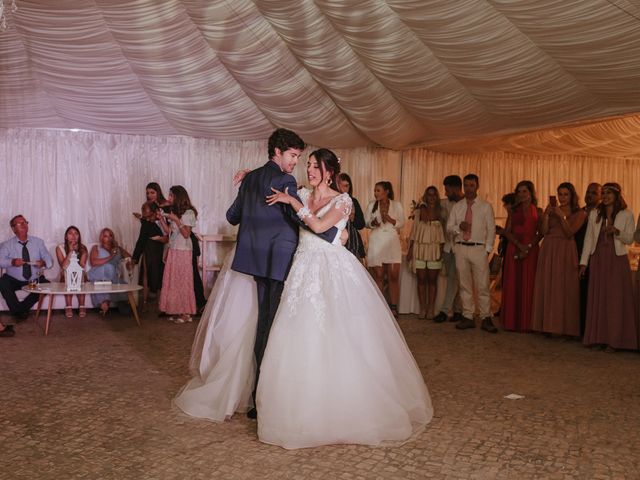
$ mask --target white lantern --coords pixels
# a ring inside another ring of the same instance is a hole
[[[65,275],[66,291],[81,291],[81,288],[84,270],[80,265],[78,261],[78,258],[75,252],[72,252],[70,259],[69,264],[65,270]]]

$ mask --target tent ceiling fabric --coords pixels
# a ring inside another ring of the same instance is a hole
[[[640,80],[640,7],[636,0],[535,0],[516,2],[509,0],[297,0],[160,1],[144,0],[17,0],[18,12],[8,14],[9,29],[0,33],[0,128],[74,128],[107,132],[245,140],[266,138],[277,125],[293,128],[310,143],[335,147],[376,146],[399,149],[418,145],[445,151],[566,151],[613,156],[640,155]],[[564,125],[559,134],[543,130]]]

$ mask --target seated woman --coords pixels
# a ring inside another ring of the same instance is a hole
[[[112,284],[127,283],[121,279],[119,266],[122,259],[132,257],[128,252],[117,244],[113,231],[108,228],[103,228],[100,233],[99,240],[99,245],[93,247],[90,253],[90,262],[92,267],[87,274],[89,281],[110,281]],[[100,313],[104,316],[108,311],[111,305],[111,301],[118,301],[117,296],[112,294],[91,294],[92,302],[95,306],[99,306]],[[130,271],[133,266],[132,262],[128,262],[127,267]]]
[[[143,305],[142,310],[145,311],[148,301],[149,292],[155,293],[159,292],[162,286],[162,279],[164,267],[163,256],[164,246],[168,241],[168,237],[165,236],[157,222],[161,211],[158,205],[153,202],[145,202],[141,208],[141,220],[139,236],[134,250],[132,258],[134,265],[140,263],[140,283],[143,287]]]
[[[72,253],[76,254],[78,262],[83,269],[85,268],[88,256],[88,251],[86,247],[82,242],[80,233],[78,228],[72,225],[67,228],[64,235],[64,244],[60,245],[56,248],[56,256],[61,269],[60,276],[60,282],[65,282],[65,270],[68,266],[70,262]],[[85,298],[84,294],[77,295],[79,308],[79,317],[83,318],[86,317]],[[72,318],[72,295],[64,295],[66,304],[65,311],[66,318]]]

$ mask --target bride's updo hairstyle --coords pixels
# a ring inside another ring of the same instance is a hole
[[[329,186],[334,190],[339,192],[337,184],[337,177],[340,172],[340,162],[338,158],[331,150],[325,148],[321,148],[312,152],[309,157],[313,157],[315,158],[324,178],[324,172],[329,172],[331,176]]]

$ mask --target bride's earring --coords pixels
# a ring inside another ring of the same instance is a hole
[[[326,184],[329,186],[330,186],[332,182],[330,177],[329,176],[326,180]]]

